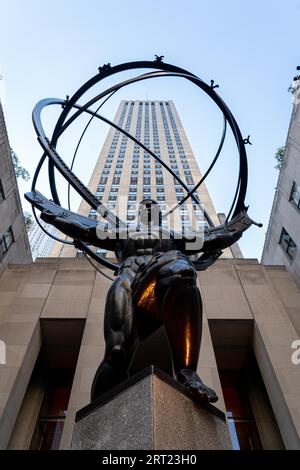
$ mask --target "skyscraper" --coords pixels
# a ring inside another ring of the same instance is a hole
[[[262,256],[262,263],[268,265],[285,265],[288,270],[295,273],[300,280],[300,163],[300,101],[299,96],[294,101],[294,103],[285,148],[284,156],[281,167],[275,194],[268,228]],[[294,86],[295,92],[299,94],[300,75],[294,78]]]
[[[118,215],[129,224],[137,223],[138,204],[144,197],[150,197],[157,200],[163,213],[176,206],[186,193],[178,181],[158,162],[145,150],[118,130],[111,128],[99,156],[89,183],[89,188],[111,211],[117,211]],[[114,121],[119,126],[139,140],[171,168],[173,172],[181,178],[190,190],[202,177],[196,160],[173,102],[169,101],[137,101],[122,101],[119,106]],[[202,230],[206,223],[201,208],[190,199],[171,215],[163,219],[163,226],[168,226],[180,231]],[[214,224],[219,224],[219,220],[206,187],[203,183],[194,197],[200,198],[201,204],[209,215]],[[75,256],[75,249],[69,246],[63,246],[56,244],[51,256]],[[82,201],[78,212],[92,218],[97,218],[97,212],[89,207],[86,202]],[[227,257],[232,257],[231,250],[227,249],[224,254]]]
[[[8,138],[1,102],[0,103],[0,273],[4,270],[9,263],[31,263],[31,255],[28,240],[18,188],[11,155],[11,150]]]
[[[28,237],[31,249],[32,257],[33,261],[38,257],[47,257],[51,254],[55,241],[41,229],[37,222],[34,222],[28,233]],[[52,234],[57,236],[59,232],[56,228],[47,224],[41,220],[38,221],[46,230]]]

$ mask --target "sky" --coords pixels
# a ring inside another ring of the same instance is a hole
[[[4,110],[10,144],[32,176],[41,154],[31,120],[31,112],[37,101],[47,97],[63,98],[74,93],[84,82],[97,73],[98,67],[109,62],[113,65],[134,60],[153,60],[155,55],[164,55],[164,61],[187,69],[208,83],[213,79],[220,87],[216,90],[229,107],[237,121],[244,137],[250,136],[252,144],[247,146],[249,177],[246,201],[250,217],[264,225],[261,229],[253,226],[243,236],[239,244],[245,257],[260,259],[278,175],[274,157],[277,148],[285,144],[292,108],[292,99],[287,90],[300,64],[299,35],[300,13],[300,0],[242,2],[237,0],[206,2],[199,0],[151,0],[104,1],[100,0],[0,0],[0,95]],[[217,150],[222,129],[222,117],[212,102],[200,91],[182,79],[162,78],[129,87],[117,93],[103,108],[102,113],[112,119],[121,99],[173,99],[201,170],[203,174]],[[220,162],[207,180],[207,186],[217,212],[227,212],[231,204],[237,179],[238,156],[232,137],[229,133]],[[75,173],[87,183],[108,130],[108,126],[96,121],[88,131],[80,150],[75,167]],[[71,128],[58,147],[61,156],[69,163],[87,118],[85,117]],[[48,136],[61,109],[44,110],[42,117]],[[37,188],[49,196],[46,169]],[[105,81],[104,87],[134,74],[130,73]],[[60,194],[65,202],[66,184],[58,178]],[[20,182],[20,193],[30,190],[30,183]],[[76,210],[80,199],[73,194],[72,209]],[[95,93],[104,88],[98,86]]]

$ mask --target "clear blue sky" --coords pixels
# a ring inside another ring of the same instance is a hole
[[[264,229],[252,228],[244,236],[240,244],[246,257],[260,257],[278,174],[274,167],[274,154],[278,146],[284,145],[292,107],[291,98],[287,90],[300,62],[299,35],[300,13],[300,0],[244,2],[237,0],[206,2],[201,1],[155,0],[113,0],[109,2],[98,0],[0,0],[0,76],[0,90],[11,144],[23,164],[32,175],[41,153],[31,124],[31,112],[36,102],[45,97],[61,97],[74,92],[83,82],[96,73],[98,66],[108,62],[115,64],[132,60],[154,59],[154,54],[165,55],[165,61],[188,69],[206,81],[213,79],[220,84],[219,93],[230,107],[245,137],[250,133],[253,146],[248,146],[249,168],[249,184],[246,202],[250,205],[249,214],[256,220],[264,223]],[[132,87],[116,95],[110,104],[103,108],[103,113],[112,118],[120,99],[174,99],[202,172],[206,169],[217,146],[221,130],[221,117],[210,102],[189,85],[173,79],[163,79]],[[237,156],[230,137],[222,160],[207,184],[217,211],[227,211],[237,176]],[[76,169],[78,174],[87,181],[108,128],[98,124],[91,131],[81,151]],[[69,162],[75,144],[73,139],[80,128],[75,126],[60,149]],[[45,116],[46,127],[50,130],[54,111]],[[21,193],[29,189],[30,185],[21,183]],[[46,176],[39,187],[46,192]]]

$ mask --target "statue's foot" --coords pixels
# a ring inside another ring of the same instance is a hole
[[[177,379],[180,384],[184,385],[197,400],[203,402],[210,402],[215,403],[218,399],[218,397],[214,391],[203,383],[199,377],[196,372],[190,369],[180,369],[177,375]]]

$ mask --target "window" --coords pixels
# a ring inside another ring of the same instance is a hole
[[[1,179],[0,180],[0,202],[5,199],[5,197],[2,184]]]
[[[293,184],[290,196],[290,200],[299,210],[300,208],[300,186],[293,182]]]
[[[58,450],[59,448],[67,412],[68,405],[73,381],[73,370],[63,369],[47,369],[47,384],[45,390],[44,396],[32,438],[29,449],[32,450]]]
[[[5,233],[3,235],[0,239],[0,260],[2,260],[8,251],[10,247],[14,241],[13,233],[12,231],[12,227],[9,227],[8,231]]]
[[[223,369],[219,371],[220,378],[226,409],[227,418],[233,446],[233,450],[251,450],[262,449],[262,446],[255,418],[252,408],[250,398],[251,395],[248,384],[250,371],[248,371],[248,381],[246,371],[244,370]]]
[[[96,250],[96,254],[100,255],[102,258],[105,258],[107,253],[107,251],[101,248],[97,248]]]
[[[95,209],[91,209],[89,214],[89,218],[92,219],[97,219],[97,211]]]
[[[295,243],[290,236],[287,231],[283,228],[282,227],[282,231],[280,237],[279,243],[290,258],[290,259],[294,259],[295,255],[296,255],[297,247]]]

